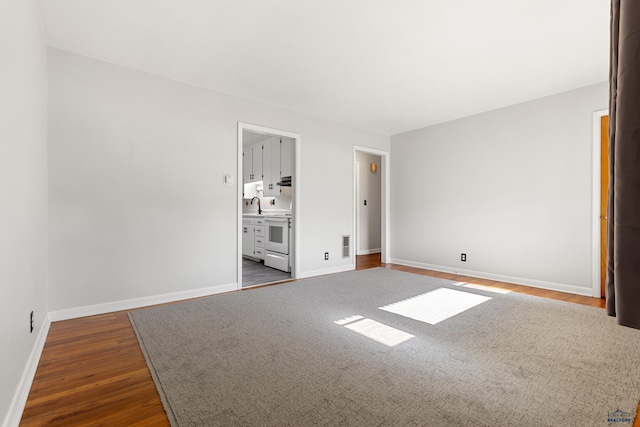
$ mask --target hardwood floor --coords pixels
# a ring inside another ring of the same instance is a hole
[[[108,314],[52,323],[22,419],[20,426],[68,426],[91,425],[120,426],[169,426],[159,397],[126,312],[117,312]],[[390,264],[381,264],[379,254],[357,257],[357,269],[381,267],[504,289],[549,298],[598,307],[604,307],[604,300],[492,281]],[[640,416],[633,426],[640,427]]]
[[[169,426],[163,407],[126,312],[113,313],[52,323],[20,426],[69,426],[92,425],[119,426]]]

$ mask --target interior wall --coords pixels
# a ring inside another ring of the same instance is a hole
[[[352,234],[353,203],[352,170],[353,144],[384,150],[389,149],[389,137],[359,130],[125,68],[56,49],[49,48],[50,120],[49,124],[50,240],[50,304],[53,311],[236,283],[237,249],[237,185],[223,185],[223,174],[232,174],[235,183],[242,179],[237,170],[237,121],[299,133],[301,137],[299,158],[301,171],[297,184],[301,191],[301,210],[296,214],[301,233],[301,275],[349,267],[354,260],[340,258],[341,234]],[[327,250],[333,255],[327,262],[323,256]]]
[[[564,93],[398,135],[392,137],[392,195],[391,216],[392,252],[395,262],[427,266],[447,271],[470,271],[489,277],[499,276],[521,283],[591,295],[592,155],[592,112],[606,108],[608,100],[608,84],[602,83]],[[461,262],[460,253],[466,253],[468,262]]]
[[[380,252],[381,246],[381,157],[376,155],[357,151],[356,154],[356,160],[359,164],[358,175],[357,219],[358,223],[358,234],[357,238],[358,242],[357,251],[358,255]],[[370,167],[372,163],[376,164],[378,169],[375,173],[371,172]]]
[[[0,335],[3,339],[0,354],[0,422],[9,423],[8,416],[10,408],[47,313],[46,295],[47,277],[47,96],[46,49],[35,2],[31,0],[3,0],[0,9],[0,136],[0,243]],[[35,330],[30,334],[29,317],[31,310],[35,315]]]

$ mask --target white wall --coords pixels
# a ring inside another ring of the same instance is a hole
[[[35,4],[33,0],[2,0],[0,7],[0,239],[0,336],[2,340],[0,355],[0,424],[12,425],[21,413],[9,413],[12,400],[20,394],[19,387],[28,387],[31,380],[26,373],[29,358],[37,345],[37,337],[41,334],[47,310],[46,300],[47,268],[47,96],[46,50]],[[35,332],[29,332],[29,313],[35,311]],[[12,411],[19,411],[20,403],[12,407]]]
[[[398,135],[392,137],[392,202],[391,207],[392,257],[397,262],[451,271],[473,272],[488,277],[505,278],[515,282],[591,295],[591,228],[592,112],[606,108],[608,100],[608,85],[603,83],[482,114]],[[467,263],[459,261],[462,252],[467,253]]]
[[[50,121],[49,126],[50,237],[50,304],[53,311],[236,283],[237,229],[237,186],[223,186],[223,174],[232,173],[235,182],[241,181],[237,169],[237,124],[238,120],[301,134],[299,187],[301,208],[297,218],[301,229],[301,274],[350,267],[352,260],[339,258],[341,234],[352,234],[352,177],[353,145],[389,150],[389,137],[358,130],[98,61],[93,59],[49,48]],[[322,260],[325,250],[334,254],[329,261]]]
[[[359,164],[358,177],[357,217],[358,227],[358,234],[357,238],[358,242],[357,251],[359,255],[380,252],[381,246],[381,157],[376,155],[357,151],[356,154],[356,160]],[[370,170],[370,163],[375,163],[378,169],[374,174]],[[363,205],[366,199],[367,204]]]

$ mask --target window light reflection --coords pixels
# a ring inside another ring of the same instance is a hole
[[[430,292],[385,306],[379,308],[386,311],[433,325],[437,324],[492,299],[492,298],[472,293],[444,288],[440,288]]]
[[[506,289],[496,287],[464,282],[455,282],[451,285],[481,290],[496,293],[503,294],[507,294],[512,292]]]
[[[505,289],[494,287],[476,284],[470,283],[468,283],[463,285],[463,287],[468,288],[476,289],[484,291],[496,293],[501,294],[507,294],[511,292],[511,291]]]
[[[389,347],[393,347],[415,337],[413,335],[373,320],[359,315],[355,315],[333,322],[339,325],[343,326],[348,329]]]

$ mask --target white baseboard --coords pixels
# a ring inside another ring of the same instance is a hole
[[[48,314],[43,321],[37,336],[33,347],[10,406],[7,414],[1,427],[18,427],[28,398],[28,397],[39,362],[46,340],[49,331],[51,320]]]
[[[51,322],[89,316],[125,310],[178,301],[238,290],[238,283],[232,283],[187,291],[178,292],[125,300],[74,308],[55,311],[49,313],[49,317]]]
[[[322,269],[304,272],[303,272],[296,278],[299,279],[313,277],[322,275],[331,274],[355,270],[355,266],[356,265],[352,264],[347,265]]]
[[[437,265],[392,258],[391,263],[413,267],[474,277],[522,285],[538,288],[586,296],[592,297],[592,289],[557,283],[517,277],[502,275],[471,270],[460,269],[444,266]]]
[[[370,254],[379,253],[381,252],[381,249],[379,248],[375,249],[371,249],[359,250],[357,251],[357,255],[366,255]]]

